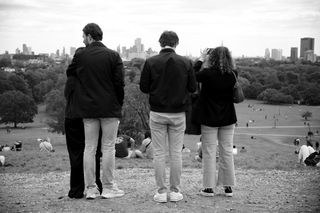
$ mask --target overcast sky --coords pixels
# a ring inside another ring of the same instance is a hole
[[[200,49],[218,46],[222,43],[230,49],[234,56],[264,56],[265,49],[283,49],[283,56],[290,56],[290,47],[300,47],[300,37],[315,37],[315,53],[320,56],[320,0],[188,0],[94,0],[90,1],[70,0],[0,0],[0,54],[7,50],[13,54],[16,48],[22,49],[22,44],[26,43],[36,53],[50,53],[65,47],[68,54],[70,46],[78,47],[83,46],[82,39],[82,29],[87,23],[94,22],[100,25],[104,33],[103,38],[103,43],[110,48],[115,49],[119,45],[128,47],[133,46],[135,38],[140,37],[146,48],[150,47],[157,51],[161,50],[157,39],[164,30],[171,30],[176,31],[180,39],[180,43],[177,48],[177,52],[184,55],[186,54],[199,55]]]

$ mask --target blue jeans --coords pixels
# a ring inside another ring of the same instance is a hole
[[[84,162],[84,168],[85,184],[87,189],[92,188],[96,186],[95,181],[95,155],[98,143],[99,133],[101,126],[102,132],[101,146],[102,156],[102,171],[103,173],[102,178],[102,182],[103,188],[112,188],[114,176],[113,176],[115,165],[115,140],[116,140],[119,123],[119,118],[99,118],[97,119],[83,119],[85,132],[85,139]]]
[[[233,146],[234,124],[226,126],[218,127],[212,127],[201,125],[202,148],[203,180],[203,188],[213,188],[217,185],[228,186],[235,186],[234,158],[233,160]],[[216,159],[217,141],[218,139],[219,157],[219,161],[218,180],[216,183]]]
[[[154,154],[154,161],[155,178],[157,186],[159,187],[158,192],[162,193],[167,191],[167,187],[165,185],[166,173],[165,175],[166,161],[166,152],[167,140],[168,142],[169,149],[170,169],[170,190],[175,192],[179,192],[180,179],[181,175],[182,167],[182,149],[184,137],[184,132],[186,127],[185,112],[177,113],[161,113],[150,111],[150,126],[152,139],[152,143]]]

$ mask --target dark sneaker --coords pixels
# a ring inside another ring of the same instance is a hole
[[[225,195],[228,197],[232,197],[233,195],[232,188],[230,186],[226,186],[224,187],[225,189]]]
[[[207,197],[213,197],[214,195],[213,189],[211,188],[204,188],[206,189],[201,189],[200,191],[200,195]]]

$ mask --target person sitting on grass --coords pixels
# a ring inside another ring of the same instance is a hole
[[[48,137],[45,139],[38,139],[38,142],[40,142],[39,146],[40,150],[40,151],[51,152],[55,152],[55,151],[51,143],[51,139]]]
[[[125,135],[121,135],[117,137],[115,144],[115,156],[119,158],[134,158],[135,156],[135,151],[134,153],[135,147],[135,141],[132,137]]]
[[[298,153],[298,163],[304,163],[302,164],[306,165],[305,162],[306,158],[311,154],[315,152],[314,148],[313,150],[313,144],[312,146],[311,140],[309,136],[306,136],[306,145],[302,145],[300,148],[298,147],[297,148],[295,153]],[[296,146],[299,146],[299,143],[295,141],[295,144]]]
[[[153,149],[152,144],[151,133],[150,131],[146,131],[145,134],[145,138],[142,142],[140,149],[136,150],[135,151],[136,157],[140,158],[144,158],[153,159]]]

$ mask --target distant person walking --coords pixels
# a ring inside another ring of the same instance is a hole
[[[145,93],[149,94],[150,114],[150,126],[152,138],[152,144],[154,151],[154,160],[155,178],[158,189],[154,197],[155,202],[167,202],[167,189],[165,182],[166,145],[168,140],[169,151],[170,171],[170,186],[169,201],[179,201],[184,198],[179,188],[182,166],[182,152],[184,133],[186,126],[186,119],[185,114],[188,104],[188,93],[196,91],[196,83],[192,63],[189,59],[183,57],[175,53],[175,49],[179,42],[179,39],[176,33],[172,31],[164,31],[161,35],[159,40],[161,48],[159,55],[154,56],[146,60],[141,74],[140,85],[140,90]]]
[[[214,196],[214,188],[218,185],[224,186],[226,196],[232,196],[232,188],[235,184],[235,177],[233,153],[233,139],[235,124],[237,122],[236,113],[233,101],[233,88],[236,82],[235,76],[237,73],[234,69],[233,62],[229,50],[225,47],[218,47],[204,52],[203,52],[200,58],[195,64],[196,78],[202,85],[198,109],[199,109],[197,122],[201,124],[203,179],[203,188],[199,193],[204,196]],[[218,145],[219,151],[219,164],[218,179],[216,182],[216,160],[217,142],[215,141],[219,141]],[[203,63],[207,65],[202,67]]]
[[[101,194],[102,198],[110,198],[123,196],[124,192],[118,188],[114,181],[115,153],[115,145],[124,96],[124,87],[123,64],[121,59],[118,53],[107,48],[101,41],[103,36],[103,32],[97,24],[89,23],[83,29],[83,41],[86,46],[82,51],[75,55],[71,65],[76,67],[76,69],[71,69],[66,75],[76,76],[77,82],[75,87],[73,99],[74,104],[78,106],[78,116],[83,119],[85,134],[84,167],[84,174],[87,193],[86,198],[93,199],[100,195],[95,182],[95,155],[97,147],[100,127],[102,130],[102,143],[101,147],[102,153],[102,168],[103,174],[102,178],[103,190]]]

